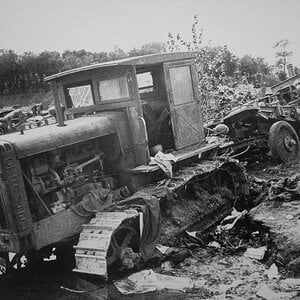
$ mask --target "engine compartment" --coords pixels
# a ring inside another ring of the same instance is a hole
[[[113,135],[93,139],[53,150],[22,159],[20,162],[31,214],[34,222],[59,212],[79,203],[84,195],[88,193],[97,185],[97,187],[111,190],[118,187],[118,173],[116,169],[116,165],[120,154],[120,150],[115,143],[117,138]]]

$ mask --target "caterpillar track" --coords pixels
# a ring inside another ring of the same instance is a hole
[[[76,250],[75,257],[77,267],[73,270],[76,272],[99,275],[105,278],[108,278],[108,267],[110,266],[118,260],[122,250],[131,245],[133,238],[138,238],[136,229],[134,228],[133,223],[136,222],[140,215],[136,210],[127,210],[123,212],[100,212],[96,214],[96,217],[91,220],[89,224],[85,224],[81,233],[78,245],[74,246]]]
[[[227,213],[226,209],[231,209],[238,197],[248,193],[247,179],[243,169],[236,161],[232,160],[228,162],[214,161],[204,161],[187,166],[182,166],[175,170],[173,178],[165,181],[161,186],[150,186],[144,191],[157,197],[160,201],[162,220],[162,239],[164,243],[170,242],[176,235],[201,221],[201,225],[203,230],[211,225]],[[91,220],[89,224],[84,225],[80,236],[78,245],[74,247],[76,251],[76,272],[94,274],[107,278],[110,269],[115,265],[119,268],[123,263],[123,269],[135,266],[132,260],[139,257],[139,243],[143,225],[143,216],[136,210],[126,210],[128,211],[102,212],[97,213],[95,218]],[[130,255],[130,264],[124,267],[124,252],[129,249]],[[196,186],[201,186],[201,194],[194,191]],[[221,190],[220,198],[213,196]],[[173,194],[174,198],[168,199],[167,195]],[[206,194],[206,198],[200,197]]]

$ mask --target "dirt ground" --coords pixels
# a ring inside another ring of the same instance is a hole
[[[151,266],[154,272],[171,276],[189,278],[195,280],[196,284],[184,290],[168,290],[164,289],[142,294],[121,295],[113,281],[107,283],[96,277],[89,277],[73,273],[68,265],[59,265],[54,261],[44,262],[40,265],[22,269],[12,278],[5,282],[1,282],[0,293],[0,299],[127,299],[271,299],[300,299],[300,276],[297,262],[300,256],[300,235],[300,205],[298,195],[297,185],[285,187],[285,178],[290,179],[300,174],[300,164],[287,166],[270,162],[265,163],[257,162],[247,166],[251,182],[252,193],[257,206],[239,220],[233,228],[220,232],[220,227],[214,228],[204,236],[195,235],[195,239],[185,240],[184,244],[189,252],[188,258],[167,260],[161,264],[155,264]],[[252,258],[245,255],[246,249],[265,247],[266,252],[262,259]],[[204,246],[202,242],[204,238],[211,243]],[[294,195],[287,200],[289,194]]]

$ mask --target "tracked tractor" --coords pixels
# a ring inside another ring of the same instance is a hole
[[[20,266],[20,259],[24,254],[29,263],[37,257],[48,257],[55,248],[57,259],[68,254],[62,245],[71,244],[75,252],[76,264],[75,271],[100,275],[107,277],[109,271],[133,267],[137,261],[146,261],[151,255],[159,238],[171,242],[176,235],[196,225],[203,230],[224,216],[236,203],[241,195],[247,194],[247,181],[245,173],[237,161],[211,159],[220,145],[216,143],[206,144],[202,120],[201,103],[193,53],[162,53],[91,65],[59,73],[45,78],[51,87],[55,103],[57,124],[50,125],[4,136],[0,140],[0,250],[7,269]]]

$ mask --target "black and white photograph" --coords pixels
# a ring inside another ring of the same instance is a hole
[[[300,0],[0,0],[0,300],[166,300],[197,299],[220,300],[300,300],[300,33]]]

